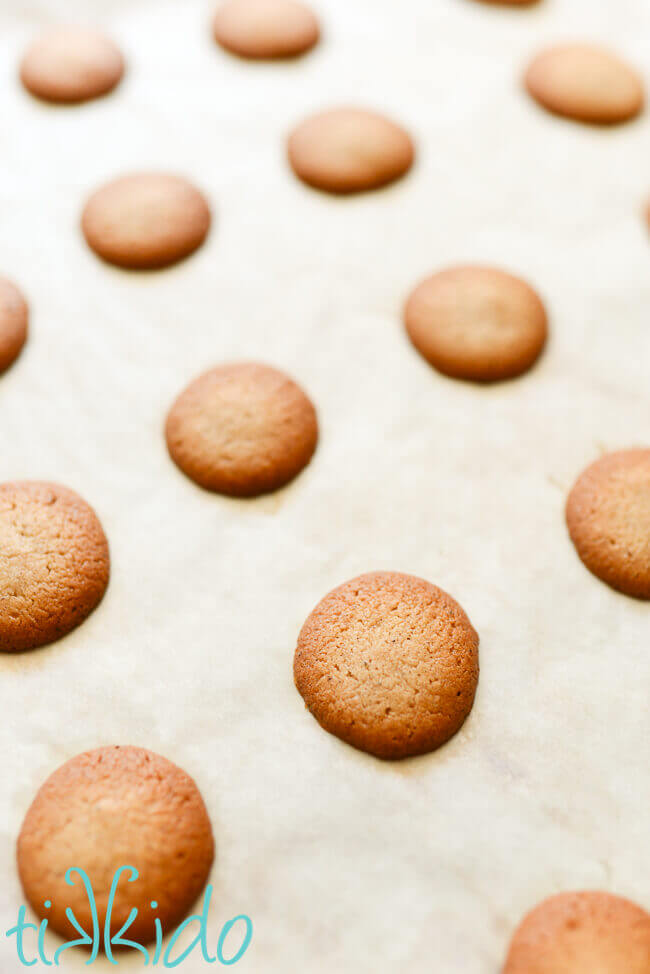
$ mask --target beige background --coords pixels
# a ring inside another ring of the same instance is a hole
[[[607,41],[649,74],[650,8],[646,0],[544,0],[535,10],[505,10],[465,0],[319,0],[326,35],[319,50],[288,66],[244,64],[215,49],[206,30],[210,5],[192,0],[95,0],[96,20],[112,32],[130,59],[129,76],[114,97],[76,109],[46,108],[22,93],[15,80],[17,58],[35,30],[63,18],[88,18],[88,0],[3,0],[0,4],[0,269],[23,287],[33,307],[31,340],[18,364],[0,380],[0,479],[50,478],[78,489],[98,510],[110,540],[114,570],[106,600],[85,626],[52,648],[0,661],[3,779],[0,791],[0,935],[14,922],[21,899],[13,861],[15,837],[37,786],[67,757],[103,743],[135,743],[157,750],[193,773],[209,806],[218,845],[211,930],[243,910],[255,921],[254,943],[238,970],[250,972],[495,974],[520,915],[540,898],[570,887],[603,887],[650,905],[648,822],[650,803],[650,606],[617,595],[591,577],[577,560],[562,523],[565,494],[580,470],[603,450],[649,443],[650,241],[639,213],[650,184],[650,120],[606,131],[563,123],[531,105],[518,85],[523,65],[546,41],[577,38]],[[435,755],[399,764],[381,764],[321,732],[292,685],[291,662],[298,630],[314,603],[336,583],[375,567],[416,572],[460,599],[481,636],[481,683],[473,714],[456,740]],[[315,398],[323,436],[313,464],[289,489],[262,501],[232,502],[197,490],[168,460],[161,431],[168,404],[189,379],[211,364],[242,357],[262,359],[291,371]],[[443,379],[421,361],[403,336],[399,309],[412,284],[429,271],[457,260],[490,261],[529,277],[548,302],[553,336],[540,367],[520,381],[484,389]],[[206,191],[214,204],[214,229],[206,248],[180,268],[137,276],[109,269],[87,252],[78,230],[79,207],[93,187],[124,170],[153,166],[182,171]],[[293,179],[284,161],[283,138],[296,119],[342,101],[376,107],[403,121],[419,140],[418,165],[406,181],[380,194],[339,201],[309,191]],[[0,936],[0,969],[19,971],[12,945]],[[196,959],[181,968],[191,974],[206,969]],[[63,966],[80,971],[83,956]]]

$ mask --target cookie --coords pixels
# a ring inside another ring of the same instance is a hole
[[[538,55],[530,65],[525,76],[525,84],[529,92],[537,102],[552,113],[579,121],[597,124],[612,124],[624,122],[639,114],[644,104],[644,84],[637,72],[615,55],[604,49],[584,44],[570,44],[549,48]]]
[[[603,892],[573,892],[558,895],[544,901],[526,916],[513,937],[502,974],[650,974],[650,914],[631,901]]]
[[[35,40],[24,55],[20,68],[20,77],[24,86],[31,94],[45,101],[56,103],[78,103],[107,94],[117,86],[124,74],[124,62],[121,52],[111,40],[97,31],[74,27],[52,29]]]
[[[27,303],[16,286],[7,279],[0,277],[0,373],[6,370],[17,358],[23,347],[27,338],[29,313]]]
[[[294,57],[305,53],[317,43],[320,32],[318,20],[309,8],[296,0],[227,0],[218,9],[213,22],[213,34],[215,39],[223,48],[241,57],[255,59],[274,59]]]
[[[441,271],[423,281],[410,295],[404,310],[405,327],[412,343],[425,359],[439,371],[451,377],[479,382],[491,382],[512,378],[528,370],[539,357],[547,339],[547,317],[543,303],[533,289],[522,280],[496,268],[477,266],[458,266]]]
[[[101,524],[92,508],[72,490],[55,484],[25,481],[0,484],[0,652],[17,652],[32,649],[49,643],[67,634],[86,619],[103,598],[109,579],[109,549]]]
[[[82,214],[82,229],[88,244],[98,256],[110,263],[128,269],[155,269],[165,267],[184,259],[198,249],[207,236],[211,221],[210,209],[205,197],[189,182],[176,175],[157,172],[144,172],[126,175],[107,184],[95,192],[88,201]]]
[[[639,599],[650,599],[650,449],[630,449],[606,455],[592,464],[581,474],[569,495],[566,507],[566,520],[570,536],[581,560],[593,574],[616,590]]]
[[[398,759],[433,751],[457,733],[472,708],[479,674],[477,635],[461,606],[445,592],[421,578],[393,572],[376,572],[360,576],[331,591],[313,610],[300,632],[294,659],[294,679],[308,709],[324,729],[356,748],[384,759]]]
[[[166,440],[171,457],[184,473],[203,488],[235,497],[252,497],[276,490],[295,478],[309,462],[316,448],[318,437],[317,416],[313,405],[301,388],[287,375],[269,366],[253,363],[235,363],[214,368],[194,380],[180,395],[170,410],[166,424]]]
[[[115,872],[123,866],[134,866],[139,875],[132,883],[124,874],[117,887],[110,923],[111,936],[121,929],[133,907],[139,912],[125,936],[144,945],[155,938],[154,918],[159,917],[164,934],[177,925],[190,910],[206,884],[215,853],[210,819],[194,779],[165,758],[138,747],[105,747],[80,754],[58,768],[44,783],[26,814],[17,843],[18,871],[26,897],[37,916],[48,919],[50,927],[68,940],[78,936],[64,913],[69,906],[85,931],[92,932],[93,926],[87,896],[78,875],[72,887],[65,882],[66,871],[73,867],[85,870],[95,893],[101,936],[104,930],[108,896]]]
[[[414,146],[410,136],[405,130],[380,114],[353,108],[340,108],[317,114],[299,124],[290,135],[288,143],[288,157],[295,174],[304,182],[313,187],[327,192],[345,194],[375,189],[401,178],[411,167],[414,160]]]

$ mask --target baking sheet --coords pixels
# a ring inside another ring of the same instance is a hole
[[[547,116],[526,99],[517,82],[526,60],[546,42],[575,38],[607,42],[646,72],[650,59],[650,8],[644,0],[548,0],[531,10],[500,9],[466,0],[317,0],[325,31],[322,45],[302,61],[272,65],[243,63],[214,48],[207,30],[210,6],[194,0],[94,0],[3,0],[0,4],[0,269],[22,287],[32,303],[32,338],[19,362],[0,381],[0,479],[47,478],[72,486],[97,508],[111,542],[112,579],[105,601],[86,624],[58,644],[32,654],[0,658],[3,782],[0,792],[0,932],[13,925],[22,898],[13,862],[15,837],[35,791],[52,769],[81,750],[110,743],[146,745],[193,774],[208,805],[218,843],[210,933],[239,912],[251,915],[255,936],[240,971],[495,973],[521,914],[542,897],[567,888],[601,887],[649,904],[650,607],[618,595],[591,577],[576,558],[563,526],[564,495],[581,469],[604,450],[649,443],[650,244],[639,210],[650,190],[648,117],[612,131],[576,126]],[[291,667],[297,632],[316,601],[340,581],[377,567],[417,573],[449,590],[464,605],[481,638],[481,682],[473,713],[458,737],[435,755],[388,765],[350,749],[319,729],[293,687]],[[202,493],[167,458],[161,429],[167,407],[190,378],[213,363],[258,358],[294,373],[318,405],[322,436],[314,462],[292,486],[269,498],[243,503]],[[483,389],[438,377],[411,349],[399,324],[402,299],[422,275],[459,260],[493,262],[531,279],[548,302],[553,335],[535,372],[518,381]],[[99,183],[126,170],[149,167],[179,170],[205,190],[214,205],[214,229],[204,250],[178,268],[143,276],[109,269],[88,253],[77,228],[81,202]],[[338,201],[308,190],[293,179],[284,160],[283,137],[295,121],[321,107],[352,102],[383,110],[408,126],[418,139],[418,164],[406,181],[378,194]],[[23,93],[15,79],[17,59],[34,31],[63,19],[90,19],[110,30],[129,57],[129,77],[112,97],[74,109],[46,108]],[[19,970],[14,944],[0,936],[0,969]],[[85,956],[68,954],[62,967],[81,970]],[[191,974],[206,967],[194,956],[181,967]],[[138,956],[119,960],[126,971],[142,966]]]

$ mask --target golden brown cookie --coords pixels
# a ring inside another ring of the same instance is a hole
[[[611,124],[620,123],[637,116],[644,106],[644,86],[639,74],[626,63],[605,49],[584,44],[568,44],[547,49],[537,56],[530,65],[525,76],[525,85],[534,99],[550,112],[579,121],[597,124]]]
[[[103,935],[109,892],[115,872],[123,866],[134,866],[139,875],[132,883],[123,874],[114,901],[110,927],[112,936],[120,930],[133,907],[139,913],[123,937],[145,944],[155,939],[154,918],[159,917],[164,933],[177,925],[189,911],[206,884],[215,853],[210,819],[194,780],[164,757],[137,747],[103,747],[80,754],[57,769],[40,788],[25,817],[17,844],[18,869],[24,892],[33,910],[63,937],[72,939],[78,936],[64,913],[69,906],[85,931],[92,935],[92,919],[85,890],[77,875],[73,886],[65,882],[66,871],[74,867],[85,871],[91,882],[97,903],[100,930]]]
[[[98,518],[90,506],[72,490],[55,484],[35,482],[0,483],[0,652],[16,652],[36,648],[64,636],[85,620],[101,601],[109,580],[109,553],[107,541]]]
[[[461,606],[444,591],[418,577],[392,572],[374,572],[357,577],[330,592],[313,610],[300,632],[294,662],[294,680],[309,710],[324,729],[357,748],[385,759],[397,759],[436,750],[457,732],[472,709],[479,673],[477,635]]]
[[[581,474],[569,495],[566,508],[566,521],[571,538],[582,561],[592,573],[618,591],[640,599],[650,599],[650,449],[630,449],[606,455],[592,464]]]
[[[419,284],[408,299],[404,313],[405,326],[412,343],[428,362],[441,372],[451,377],[482,382],[499,381],[517,376],[529,369],[540,355],[547,339],[547,318],[544,306],[535,291],[522,280],[495,268],[476,266],[458,266],[436,273]]]
[[[309,8],[296,0],[226,0],[217,10],[213,23],[213,34],[216,41],[225,49],[241,57],[256,59],[273,59],[295,57],[308,51],[318,42],[320,30],[318,20]]]
[[[405,130],[380,114],[353,108],[341,108],[314,115],[297,126],[288,139],[288,157],[295,174],[308,185],[331,193],[351,193],[374,189],[385,185],[403,176],[412,167],[415,149],[411,138]]]
[[[526,916],[513,937],[502,974],[650,974],[650,914],[631,901],[603,892],[573,892],[558,895],[544,901]]]
[[[6,370],[16,359],[24,346],[27,337],[29,313],[27,303],[16,286],[7,279],[0,277],[0,373]]]
[[[23,58],[20,69],[20,77],[25,88],[38,98],[54,103],[78,103],[101,96],[113,90],[124,75],[124,60],[119,50],[111,40],[99,32],[77,27],[67,27],[52,30],[36,39],[29,48]]]
[[[110,182],[95,192],[88,201],[82,215],[82,228],[88,244],[100,257],[108,262],[127,269],[153,269],[165,267],[185,258],[198,249],[208,235],[211,219],[209,206],[204,196],[189,182],[176,175],[157,172],[144,172],[127,175]]]
[[[167,444],[172,459],[187,476],[206,489],[231,496],[250,497],[276,490],[291,481],[309,462],[316,448],[318,437],[317,416],[312,403],[300,387],[285,374],[269,366],[253,363],[235,363],[214,368],[194,380],[179,396],[169,413],[166,425]]]

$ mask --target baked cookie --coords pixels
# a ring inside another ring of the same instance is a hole
[[[644,104],[644,90],[643,83],[638,73],[615,55],[604,49],[584,44],[570,44],[549,48],[538,55],[530,65],[525,76],[525,86],[537,102],[552,113],[583,122],[599,124],[612,124],[624,122],[639,114]]]
[[[412,166],[414,159],[414,146],[410,136],[405,130],[380,114],[353,108],[340,108],[317,114],[299,124],[290,135],[288,143],[288,157],[295,174],[308,185],[327,192],[344,194],[369,190],[381,187],[403,176]]]
[[[613,588],[627,595],[642,599],[650,599],[650,449],[631,449],[606,455],[592,464],[581,474],[569,495],[566,507],[566,521],[571,538],[582,561],[591,572]]]
[[[160,755],[137,747],[104,747],[79,755],[57,769],[41,787],[25,817],[17,844],[18,871],[25,894],[36,915],[49,920],[49,926],[68,940],[79,936],[64,913],[69,906],[84,930],[92,936],[93,923],[84,886],[76,874],[74,886],[65,882],[66,871],[73,867],[83,869],[91,881],[97,903],[100,933],[103,937],[109,891],[115,872],[123,866],[135,866],[140,876],[128,883],[129,873],[122,876],[113,905],[110,928],[112,936],[121,929],[133,907],[139,913],[123,937],[145,944],[155,939],[154,917],[159,917],[164,934],[177,925],[189,911],[206,884],[215,853],[210,820],[196,784],[185,772]]]
[[[213,34],[215,39],[223,48],[241,57],[256,59],[273,59],[295,57],[308,51],[318,42],[320,32],[318,20],[309,8],[296,0],[227,0],[218,9],[213,22]]]
[[[294,681],[309,710],[324,729],[357,748],[384,759],[399,759],[435,750],[456,734],[472,709],[479,673],[477,635],[461,606],[444,591],[418,577],[392,572],[374,572],[357,577],[330,592],[313,610],[300,632],[294,662]]]
[[[502,974],[650,974],[650,914],[632,902],[603,892],[573,892],[558,895],[544,901],[526,916],[513,937]]]
[[[176,175],[157,172],[144,172],[123,176],[103,186],[89,198],[82,215],[82,229],[88,244],[100,257],[108,262],[127,269],[153,269],[165,267],[184,259],[198,249],[208,235],[211,219],[209,206],[204,196],[189,182]]]
[[[166,440],[171,457],[184,473],[203,488],[235,497],[250,497],[276,490],[291,481],[309,462],[316,448],[318,437],[317,416],[312,403],[300,387],[285,374],[269,366],[253,363],[234,363],[214,368],[194,380],[180,395],[170,410],[166,424]]]
[[[529,369],[539,357],[547,339],[547,318],[544,306],[535,291],[522,280],[498,269],[478,266],[458,266],[441,271],[423,281],[412,293],[405,306],[404,319],[407,332],[413,344],[428,362],[441,372],[452,377],[480,382],[499,381],[517,376]]]
[[[27,339],[29,313],[27,303],[16,286],[7,279],[0,277],[0,374],[4,371],[13,363],[20,353]]]
[[[36,648],[64,636],[85,620],[101,601],[109,580],[109,553],[107,541],[98,518],[90,506],[70,489],[55,484],[35,482],[0,483],[0,652],[16,652]]]
[[[43,100],[56,103],[78,103],[107,94],[117,86],[124,74],[124,62],[121,52],[111,40],[99,32],[77,27],[51,29],[33,42],[24,56],[20,68],[20,77],[24,86],[30,93]]]

